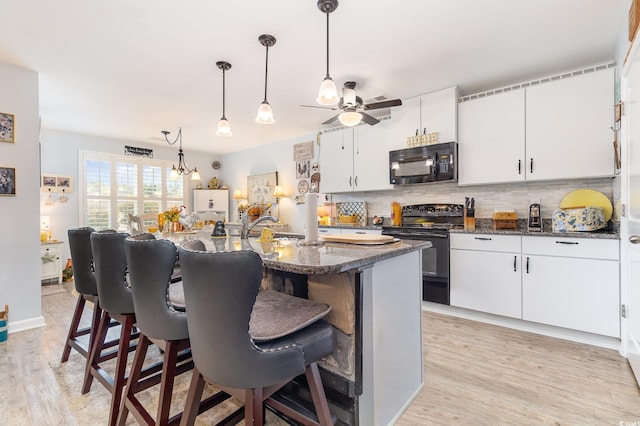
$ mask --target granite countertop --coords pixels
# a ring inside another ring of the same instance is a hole
[[[220,237],[212,237],[207,233],[199,233],[168,237],[177,244],[195,238],[201,239],[209,251],[235,251],[245,249],[256,251],[261,257],[266,267],[270,269],[301,274],[331,274],[344,272],[355,269],[369,267],[377,262],[424,248],[428,248],[432,243],[425,241],[399,240],[393,243],[376,245],[362,245],[338,243],[327,243],[317,246],[306,246],[300,245],[301,240],[296,238],[278,238],[272,242],[260,242],[256,237],[243,240],[236,236]]]

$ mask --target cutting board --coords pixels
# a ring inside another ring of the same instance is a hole
[[[602,208],[604,215],[604,221],[605,223],[609,221],[612,215],[613,210],[611,201],[603,194],[601,192],[589,189],[581,189],[570,192],[563,198],[560,204],[560,209],[575,208],[579,208],[593,206]]]
[[[330,234],[324,235],[321,238],[327,242],[347,243],[351,244],[370,245],[374,245],[385,244],[397,241],[397,239],[391,236],[385,235],[359,234]]]

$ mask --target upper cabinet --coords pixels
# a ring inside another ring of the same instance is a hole
[[[321,175],[320,192],[331,193],[361,191],[386,190],[393,188],[389,181],[388,161],[390,120],[383,120],[373,127],[365,124],[356,127],[324,133],[321,139],[320,157]]]
[[[463,185],[508,182],[612,176],[614,172],[614,152],[612,146],[613,134],[610,129],[612,122],[612,108],[614,101],[614,68],[607,68],[529,85],[525,88],[488,95],[463,102],[458,105],[459,119],[459,184]]]
[[[403,106],[392,109],[392,115],[389,133],[389,150],[407,148],[406,140],[408,136],[415,135],[417,130],[421,135],[425,128],[428,133],[439,132],[439,142],[448,142],[457,141],[457,104],[459,95],[457,87],[451,87],[423,95],[402,100]]]

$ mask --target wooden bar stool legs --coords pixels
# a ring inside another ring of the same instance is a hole
[[[72,348],[81,354],[84,358],[88,358],[89,356],[102,311],[97,302],[97,297],[90,295],[79,294],[67,337],[61,359],[61,363],[66,362],[70,356],[70,352]],[[81,319],[87,300],[94,303],[91,325],[91,327],[79,328]],[[89,342],[86,347],[78,338],[89,334]]]

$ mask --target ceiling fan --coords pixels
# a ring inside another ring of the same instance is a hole
[[[322,125],[326,125],[332,123],[337,119],[342,124],[349,127],[358,125],[362,121],[370,125],[378,124],[380,120],[368,114],[364,111],[393,107],[402,105],[402,101],[399,99],[388,100],[365,104],[361,98],[357,96],[355,91],[356,83],[352,81],[344,82],[342,91],[342,95],[336,107],[326,107],[310,105],[300,105],[306,107],[318,108],[336,110],[341,110],[342,112],[322,123]]]

